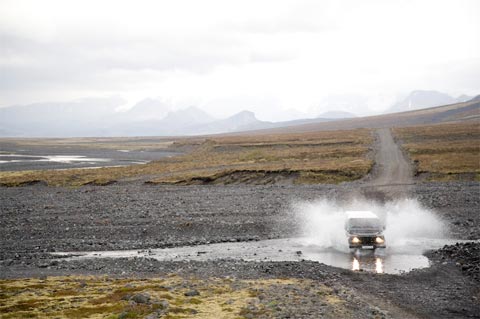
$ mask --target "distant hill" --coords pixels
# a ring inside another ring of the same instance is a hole
[[[102,99],[83,99],[70,102],[62,102],[46,103],[0,108],[0,136],[35,137],[125,136],[171,136],[209,134],[256,130],[320,122],[332,120],[322,118],[275,122],[270,122],[258,120],[253,112],[245,110],[229,117],[224,119],[216,119],[198,107],[193,106],[178,110],[171,110],[169,106],[159,99],[144,99],[128,110],[120,112],[116,110],[126,101],[118,98],[104,98]],[[350,115],[330,112],[327,116],[348,116]]]
[[[472,100],[475,97],[471,96],[470,96],[463,94],[461,95],[455,99],[457,103],[467,102]]]
[[[140,121],[156,119],[159,120],[165,118],[170,111],[172,111],[170,107],[162,101],[155,99],[147,98],[137,103],[133,107],[126,111],[118,114],[119,117],[124,117],[124,120],[133,121]]]
[[[192,106],[185,109],[174,111],[169,112],[166,117],[162,120],[162,124],[171,127],[175,127],[195,125],[202,124],[210,122],[214,120],[214,118],[204,111],[194,106]]]
[[[357,94],[332,94],[325,97],[318,102],[318,104],[310,108],[310,114],[316,114],[316,117],[321,118],[329,118],[333,119],[346,118],[352,117],[353,114],[348,112],[350,110],[361,110],[367,113],[369,108],[368,97]]]
[[[117,97],[112,97],[108,98],[91,98],[81,99],[69,102],[41,103],[0,108],[0,125],[3,136],[69,136],[81,136],[88,131],[89,136],[99,136],[105,133],[105,125],[115,113],[116,108],[126,102],[122,99]]]
[[[269,134],[299,132],[308,132],[328,130],[344,130],[360,128],[398,127],[425,124],[432,124],[450,122],[475,121],[480,121],[480,101],[475,99],[473,101],[423,109],[404,112],[348,119],[303,124],[286,127],[281,127],[262,130],[251,132],[246,132],[243,134]]]
[[[480,101],[480,95],[477,95],[477,96],[471,99],[470,101],[473,102],[475,102],[478,101],[476,102]]]
[[[244,110],[225,119],[215,121],[205,124],[190,128],[190,131],[194,132],[197,134],[207,134],[227,132],[233,132],[238,131],[255,129],[268,128],[270,123],[258,120],[253,112]]]
[[[117,123],[110,123],[109,136],[138,136],[187,135],[196,133],[195,127],[201,126],[216,120],[207,113],[197,107],[192,106],[187,108],[174,111],[169,111],[163,118],[159,119],[152,116],[150,119],[147,115],[146,120],[132,120],[127,122]],[[125,116],[129,116],[130,111],[125,112]]]
[[[198,107],[193,106],[178,110],[172,110],[160,100],[148,99],[139,102],[129,110],[120,113],[115,110],[126,102],[116,97],[97,99],[83,99],[70,102],[46,103],[0,108],[0,136],[34,137],[143,136],[170,136],[249,132],[281,132],[297,130],[307,131],[356,128],[363,127],[397,126],[448,121],[457,121],[478,119],[480,96],[468,102],[460,103],[434,108],[368,117],[356,117],[351,113],[340,111],[322,112],[321,117],[279,122],[271,122],[258,120],[254,113],[246,110],[223,119],[216,119]],[[424,93],[411,95],[416,101],[424,100]],[[471,98],[462,95],[462,99]]]
[[[407,97],[396,103],[388,109],[385,113],[391,113],[407,111],[415,110],[425,108],[445,105],[469,101],[472,97],[466,95],[462,95],[456,98],[444,93],[436,91],[418,90],[410,93]]]

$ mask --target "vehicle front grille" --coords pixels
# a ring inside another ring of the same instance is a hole
[[[371,245],[375,244],[375,238],[377,237],[359,237],[361,244],[366,245]]]

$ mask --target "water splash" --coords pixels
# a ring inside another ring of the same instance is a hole
[[[372,211],[383,221],[386,226],[385,234],[387,246],[394,247],[407,246],[409,242],[430,239],[440,239],[445,237],[447,227],[442,220],[431,210],[424,207],[415,199],[403,199],[382,204],[366,200],[355,199],[346,203],[323,199],[312,202],[298,202],[293,204],[293,213],[302,230],[302,236],[306,237],[309,244],[335,249],[341,251],[348,251],[344,224],[347,210],[365,210]]]

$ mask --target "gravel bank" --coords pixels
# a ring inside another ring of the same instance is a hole
[[[299,201],[310,201],[320,198],[349,200],[356,186],[330,186],[326,185],[296,186],[155,186],[138,183],[127,183],[103,187],[89,186],[78,188],[54,188],[38,185],[16,188],[2,188],[0,194],[0,209],[1,213],[0,238],[2,255],[24,252],[79,251],[159,248],[227,241],[240,241],[298,236],[298,227],[290,215],[292,203]],[[449,226],[452,237],[462,239],[480,239],[480,215],[477,211],[480,206],[479,183],[434,183],[417,185],[415,193],[421,204],[435,211]],[[366,188],[364,194],[374,200],[381,200],[376,193],[369,193]]]
[[[102,259],[78,261],[54,260],[47,252],[64,251],[142,249],[232,241],[243,241],[295,236],[300,231],[289,214],[292,202],[311,201],[322,197],[340,200],[350,200],[353,193],[362,194],[369,199],[380,202],[384,199],[379,193],[359,188],[362,184],[298,186],[193,186],[182,187],[145,185],[141,183],[125,183],[102,187],[88,186],[77,188],[55,188],[35,185],[18,188],[1,188],[0,197],[1,224],[0,229],[0,278],[11,278],[53,275],[88,274],[127,277],[147,277],[167,275],[174,273],[184,277],[193,276],[202,278],[229,277],[250,279],[263,278],[306,278],[338,288],[339,293],[345,290],[344,300],[351,302],[350,309],[359,309],[362,318],[474,318],[480,311],[477,269],[478,245],[449,246],[428,255],[433,261],[432,267],[402,275],[377,275],[340,269],[314,262],[254,262],[226,260],[199,262],[161,262],[147,258]],[[449,225],[452,237],[464,239],[480,239],[480,223],[478,211],[480,200],[478,183],[433,183],[415,185],[415,196],[421,204],[433,210]],[[298,304],[298,310],[304,314],[303,318],[317,318],[316,313],[306,314],[310,311]],[[285,312],[286,317],[295,318],[295,307],[292,303]],[[276,294],[268,293],[265,300],[272,301]]]

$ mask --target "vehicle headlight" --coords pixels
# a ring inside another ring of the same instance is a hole
[[[380,237],[376,237],[376,243],[380,244],[384,243],[384,239]]]
[[[354,244],[360,243],[360,239],[357,237],[353,237],[351,241],[353,242],[351,243],[356,243]]]

